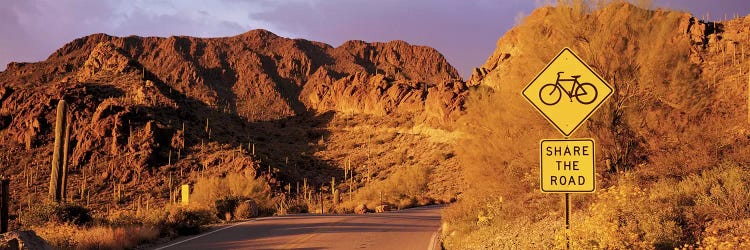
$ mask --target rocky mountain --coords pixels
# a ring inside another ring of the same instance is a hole
[[[24,192],[42,195],[48,173],[57,101],[63,99],[69,103],[72,123],[70,160],[74,185],[87,184],[99,192],[112,191],[114,183],[160,189],[169,176],[178,175],[187,181],[200,171],[214,171],[218,174],[234,171],[251,170],[268,177],[275,184],[298,182],[305,178],[321,182],[342,174],[330,161],[343,161],[341,154],[322,160],[314,154],[326,148],[315,143],[333,135],[326,126],[339,113],[385,119],[405,116],[411,126],[422,124],[438,127],[450,127],[461,109],[468,90],[456,71],[437,50],[429,47],[411,45],[403,41],[379,42],[348,41],[338,47],[308,40],[283,38],[265,30],[253,30],[236,36],[223,38],[167,37],[118,37],[96,34],[74,40],[56,51],[45,61],[33,63],[10,63],[5,71],[0,73],[0,142],[3,152],[0,163],[7,167],[1,173],[14,177],[16,189],[25,183]],[[165,200],[165,191],[153,191],[152,197]]]

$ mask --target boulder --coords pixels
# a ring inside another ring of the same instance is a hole
[[[234,214],[237,218],[242,219],[247,219],[255,217],[259,216],[258,215],[258,206],[256,202],[252,200],[248,200],[239,204],[235,210]]]
[[[380,205],[375,208],[375,212],[378,213],[382,213],[388,211],[390,211],[390,209],[389,205],[385,204],[381,205]]]
[[[356,215],[357,214],[363,214],[367,213],[368,210],[366,205],[362,204],[361,204],[357,206],[354,211]]]
[[[13,231],[0,235],[0,249],[13,249],[42,250],[53,249],[45,240],[40,237],[33,231]]]

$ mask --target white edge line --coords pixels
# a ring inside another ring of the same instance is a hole
[[[437,245],[437,240],[440,230],[439,228],[438,230],[433,233],[431,239],[430,238],[430,243],[427,250],[435,250],[435,248]]]
[[[199,235],[177,242],[173,243],[169,245],[160,247],[153,250],[160,250],[168,248],[177,245],[181,244],[185,242],[189,241],[209,235],[223,230],[231,228],[250,222],[255,221],[255,219],[251,220],[250,220],[242,222],[232,225],[217,229],[213,231],[210,231],[206,233]]]

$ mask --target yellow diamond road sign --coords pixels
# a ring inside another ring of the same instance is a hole
[[[540,164],[540,179],[542,192],[595,192],[595,168],[594,143],[593,139],[574,139],[556,140],[548,139],[541,141]]]
[[[568,48],[564,48],[525,88],[522,93],[525,98],[551,123],[565,136],[570,136],[613,92],[612,88],[584,62]]]

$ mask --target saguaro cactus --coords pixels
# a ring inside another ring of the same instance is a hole
[[[340,195],[335,182],[335,177],[332,177],[331,184],[331,189],[332,195],[333,205],[338,205],[339,199],[340,199]]]
[[[68,164],[69,144],[69,138],[70,136],[71,122],[66,122],[63,150],[63,158],[61,172],[61,188],[60,193],[61,199],[64,203],[67,199],[66,195],[67,185],[67,168]]]
[[[66,170],[64,166],[67,160],[65,156],[67,149],[64,147],[67,146],[67,139],[64,138],[65,134],[64,128],[66,128],[67,119],[66,110],[66,104],[64,100],[60,100],[58,103],[57,109],[55,131],[55,139],[54,143],[52,165],[50,178],[49,199],[55,202],[60,202],[64,195],[63,180],[67,175],[63,172]]]
[[[306,202],[309,202],[310,198],[308,194],[308,189],[307,180],[305,177],[303,180],[303,196]]]

